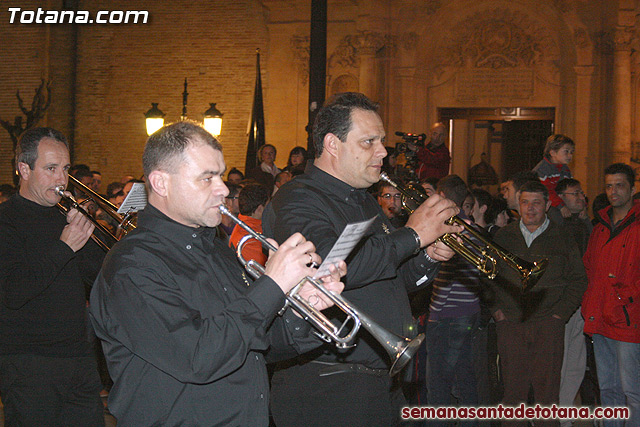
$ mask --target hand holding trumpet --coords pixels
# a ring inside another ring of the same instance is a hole
[[[75,253],[84,246],[91,236],[95,228],[95,227],[89,219],[75,208],[71,208],[66,214],[66,218],[68,223],[64,228],[60,236],[60,240],[67,244]],[[65,191],[63,187],[56,187],[56,191],[61,197],[73,200],[72,195],[69,191]]]
[[[434,194],[421,204],[409,217],[406,226],[416,231],[419,235],[422,247],[428,246],[445,233],[458,233],[463,231],[463,227],[459,225],[448,225],[444,222],[459,213],[459,209],[454,202],[439,195]]]
[[[275,281],[282,291],[286,294],[302,280],[306,277],[313,277],[321,260],[320,256],[314,252],[315,248],[312,242],[308,241],[299,233],[295,233],[279,246],[273,239],[267,239],[278,251],[269,250],[269,258],[265,266],[265,274]],[[309,283],[305,283],[297,293],[307,300],[319,311],[334,305],[328,298]],[[336,294],[343,292],[344,284],[340,282],[340,277],[346,274],[346,264],[342,261],[338,267],[330,266],[331,275],[322,279],[322,286]]]

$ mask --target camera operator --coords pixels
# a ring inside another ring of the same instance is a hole
[[[419,181],[428,178],[434,178],[439,179],[449,174],[449,170],[451,159],[447,145],[445,144],[447,137],[447,130],[445,124],[438,122],[431,127],[431,137],[429,143],[422,147],[409,143],[408,148],[413,151],[417,151],[416,155],[418,159],[417,173]]]

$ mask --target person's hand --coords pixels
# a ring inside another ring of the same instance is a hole
[[[420,238],[421,247],[425,247],[429,245],[445,233],[457,233],[463,230],[462,225],[446,225],[445,221],[459,213],[459,209],[454,202],[437,194],[434,194],[418,207],[410,216],[405,226],[411,228],[417,232]]]
[[[450,247],[441,241],[438,241],[433,243],[426,248],[427,255],[432,259],[436,261],[447,261],[453,257],[455,253]]]
[[[585,207],[579,214],[579,218],[582,219],[589,219],[588,210],[588,209],[585,205]]]
[[[493,317],[496,322],[507,320],[506,317],[503,312],[499,309],[497,311],[493,313]]]
[[[75,209],[71,209],[67,214],[67,219],[68,225],[64,227],[59,239],[67,244],[75,253],[83,247],[91,236],[95,227],[87,217]]]
[[[302,286],[298,292],[298,295],[305,300],[317,310],[323,310],[334,305],[334,303],[321,291],[314,286],[307,282]],[[330,274],[319,279],[321,282],[321,286],[335,294],[340,294],[344,288],[344,284],[339,279],[346,274],[346,265],[344,261],[340,261],[337,268],[334,264],[329,266]],[[294,310],[299,317],[301,315]]]
[[[567,206],[562,206],[560,209],[560,211],[562,215],[563,218],[567,218],[571,217],[571,212],[568,208]]]
[[[299,233],[295,233],[279,246],[276,252],[270,251],[268,259],[265,266],[265,274],[275,281],[285,294],[307,276],[312,277],[316,270],[310,266],[314,263],[318,265],[321,263],[321,257],[315,253],[315,247],[312,242],[308,241]],[[268,239],[276,248],[277,244],[273,239]]]

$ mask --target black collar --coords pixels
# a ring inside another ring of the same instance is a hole
[[[145,208],[138,213],[138,222],[137,226],[141,228],[145,228],[164,236],[169,236],[177,245],[184,246],[192,243],[194,239],[202,238],[212,240],[216,237],[215,228],[207,227],[198,227],[196,228],[183,225],[170,218],[152,205],[148,203]]]
[[[307,174],[311,181],[316,183],[319,187],[328,192],[336,195],[339,199],[347,201],[347,202],[352,200],[358,203],[363,203],[366,199],[366,189],[357,189],[313,165],[308,170]]]

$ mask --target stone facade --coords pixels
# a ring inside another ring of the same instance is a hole
[[[562,0],[330,0],[328,7],[326,96],[345,90],[361,91],[379,102],[388,135],[397,130],[421,133],[442,116],[443,109],[507,111],[511,119],[526,118],[525,111],[551,111],[555,132],[567,134],[578,143],[572,169],[592,197],[601,190],[602,169],[613,161],[640,162],[638,23],[638,1]],[[0,14],[0,56],[0,118],[10,119],[18,113],[15,91],[19,89],[27,102],[42,77],[52,81],[53,95],[46,123],[70,134],[74,142],[74,160],[100,170],[106,183],[126,174],[141,174],[140,158],[145,139],[143,113],[156,101],[171,122],[179,119],[183,78],[189,78],[188,116],[199,121],[211,101],[224,113],[222,139],[228,166],[243,166],[248,122],[255,78],[255,49],[260,47],[267,140],[279,149],[277,164],[283,166],[290,148],[306,144],[310,2],[306,0],[162,1],[142,0],[135,3],[135,9],[150,11],[148,24],[82,25],[9,24],[8,6],[35,10],[42,2],[9,0]],[[502,174],[500,141],[482,129],[496,128],[487,123],[501,120],[499,115],[485,117],[482,124],[470,116],[455,123],[453,172],[465,176],[469,166],[478,162],[481,151],[488,152],[493,167]],[[49,0],[45,9],[69,7],[90,11],[132,9],[131,2],[98,0]],[[11,142],[0,129],[0,182],[10,181]]]

